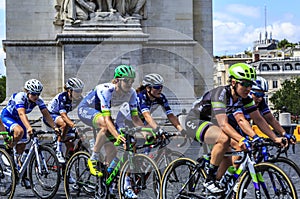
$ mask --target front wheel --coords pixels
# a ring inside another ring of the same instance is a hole
[[[14,164],[10,156],[4,149],[0,149],[0,198],[5,198],[12,199],[14,195],[15,191],[16,184],[16,180],[15,169]]]
[[[30,161],[29,165],[29,178],[31,185],[33,193],[39,198],[53,198],[57,192],[60,184],[61,176],[60,165],[53,149],[47,146],[40,145],[38,150],[38,154],[34,153]]]
[[[140,198],[155,199],[159,198],[159,194],[161,174],[157,166],[153,160],[147,156],[143,154],[137,154],[125,162],[120,172],[120,176],[118,184],[119,194],[120,198],[123,199],[127,198],[128,191],[129,185],[133,192]]]
[[[257,182],[252,182],[251,173],[248,171],[243,174],[239,182],[237,193],[235,199],[248,199],[257,198],[258,195],[261,198],[268,198],[277,199],[281,198],[288,199],[296,199],[298,198],[292,183],[286,174],[278,167],[270,163],[264,162],[255,165],[255,169],[257,176]],[[258,184],[260,189],[260,194],[255,187],[259,187],[252,184]]]
[[[161,185],[160,193],[161,197],[165,199],[184,198],[194,199],[199,198],[206,198],[201,196],[204,189],[202,185],[206,177],[205,171],[200,168],[197,168],[198,163],[191,159],[187,158],[180,158],[175,160],[169,164],[164,173],[162,178]]]

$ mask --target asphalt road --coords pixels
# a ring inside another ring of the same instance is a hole
[[[188,146],[186,146],[182,148],[177,148],[177,144],[181,142],[181,140],[177,139],[176,139],[170,143],[172,144],[169,144],[169,147],[175,150],[177,150],[183,153],[184,152],[186,156],[196,160],[199,157],[203,154],[203,148],[198,145],[200,144],[196,143],[195,143],[190,146],[188,150],[186,150]],[[31,190],[27,190],[23,187],[21,185],[17,185],[17,186],[14,198],[36,198]],[[292,150],[289,151],[288,156],[291,159],[299,166],[300,166],[299,150],[300,150],[300,144],[299,142],[296,146],[296,153],[294,154],[293,155]],[[58,199],[66,198],[65,195],[63,186],[63,182],[62,182],[58,191],[55,197],[53,198]],[[300,191],[300,183],[297,183],[296,188],[296,189]]]

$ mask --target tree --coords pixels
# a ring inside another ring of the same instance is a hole
[[[291,43],[286,39],[281,40],[278,44],[278,48],[285,49],[288,47],[295,47],[296,44]]]
[[[6,96],[6,76],[1,76],[0,79],[0,103],[1,103],[5,100]]]
[[[283,106],[287,107],[287,111],[293,114],[294,115],[299,115],[300,113],[300,105],[299,107],[300,101],[300,77],[293,77],[295,78],[285,80],[282,84],[282,88],[275,92],[271,98],[270,97],[270,101],[273,103],[275,111],[276,110],[280,110]]]

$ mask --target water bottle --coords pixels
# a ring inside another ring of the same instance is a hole
[[[95,141],[95,139],[91,139],[89,140],[90,148],[93,152]]]
[[[225,173],[219,182],[221,186],[221,187],[225,187],[227,183],[231,178],[235,172],[236,170],[237,169],[233,166],[230,166]]]
[[[111,162],[108,168],[107,169],[107,170],[110,174],[114,169],[119,161],[119,160],[116,156]]]

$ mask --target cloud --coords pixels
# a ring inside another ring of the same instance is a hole
[[[248,6],[249,5],[237,4],[230,4],[225,7],[225,9],[226,11],[235,15],[237,14],[237,15],[249,17],[254,18],[260,18],[260,7]]]

